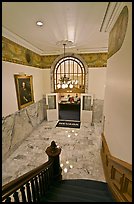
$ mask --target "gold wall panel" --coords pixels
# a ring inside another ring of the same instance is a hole
[[[2,60],[4,61],[8,61],[14,63],[26,65],[44,69],[47,68],[51,68],[51,67],[53,63],[59,55],[55,55],[41,56],[26,48],[4,37],[2,37]],[[106,67],[107,65],[107,53],[90,53],[88,54],[79,54],[79,55],[85,62],[89,68],[92,67]]]
[[[49,55],[47,56],[42,56],[42,68],[51,68],[51,66],[54,61],[59,55]]]
[[[117,52],[121,47],[123,43],[126,33],[128,22],[128,10],[127,6],[125,6],[119,16],[110,33],[109,37],[108,54],[108,58],[109,58]]]
[[[4,37],[2,37],[2,60],[5,61],[11,62],[14,63],[21,64],[25,65],[30,66],[41,68],[42,68],[41,63],[41,56],[26,48]]]
[[[107,65],[107,53],[91,53],[87,54],[79,54],[85,61],[86,62],[88,67],[106,67]]]

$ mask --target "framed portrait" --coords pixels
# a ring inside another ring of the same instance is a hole
[[[33,103],[34,103],[33,87],[33,79],[32,75],[14,75],[16,90],[17,97],[18,107],[19,110],[28,106]]]

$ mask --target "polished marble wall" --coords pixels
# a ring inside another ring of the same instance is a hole
[[[47,118],[46,113],[46,109],[45,100],[43,97],[43,99],[27,107],[16,112],[15,113],[2,118],[2,161],[9,157],[19,146],[29,135],[33,130]]]
[[[93,121],[94,123],[98,123],[102,122],[103,112],[103,108],[104,100],[98,99],[94,99],[93,102]]]

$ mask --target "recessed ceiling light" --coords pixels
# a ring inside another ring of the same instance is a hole
[[[38,26],[43,26],[43,22],[41,21],[37,21],[36,24]]]

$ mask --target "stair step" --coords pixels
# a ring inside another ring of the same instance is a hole
[[[107,183],[91,180],[77,179],[73,179],[71,180],[63,180],[59,182],[54,183],[50,188],[48,192],[46,193],[45,197],[42,198],[41,202],[84,202],[115,202],[115,201],[112,196],[108,189],[107,184]]]
[[[77,186],[94,189],[97,190],[103,190],[101,191],[106,190],[108,189],[107,184],[107,183],[99,181],[94,180],[78,179],[71,179],[69,180],[62,180],[56,183],[56,184],[59,183],[60,185],[60,182],[63,186],[64,184],[66,185]]]
[[[49,194],[48,192],[44,198],[42,196],[41,202],[115,202],[112,199],[103,197],[100,200],[100,196],[98,199],[96,196],[95,194],[92,198],[91,196],[86,197],[80,194],[79,193],[79,197],[78,195],[74,195],[74,192],[73,195],[70,195],[70,194],[66,192],[66,194],[54,192],[49,192]]]
[[[62,188],[62,186],[58,188],[55,187],[51,189],[52,194],[55,193],[61,195],[67,195],[79,198],[79,199],[82,198],[87,199],[91,199],[95,201],[99,201],[97,200],[102,201],[100,200],[105,201],[109,201],[111,199],[110,195],[106,192],[100,193],[99,191],[93,192],[84,192],[79,190],[79,188],[73,189],[72,188],[68,189]]]
[[[65,183],[56,183],[52,186],[56,189],[57,188],[62,188],[62,190],[68,190],[68,192],[71,188],[71,191],[76,191],[78,193],[88,193],[88,195],[98,194],[96,195],[100,196],[110,196],[109,191],[106,189],[107,190],[103,189],[105,190],[99,189],[99,190],[96,188],[97,189],[89,187],[82,186],[84,185],[79,186],[72,184],[74,185],[69,184],[64,182]]]

